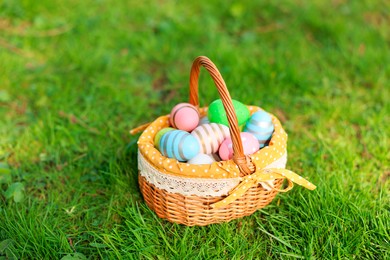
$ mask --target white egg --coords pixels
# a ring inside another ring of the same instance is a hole
[[[198,154],[198,155],[188,161],[189,164],[211,164],[216,161],[213,156],[214,155],[206,154]]]

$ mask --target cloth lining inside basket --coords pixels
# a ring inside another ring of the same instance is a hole
[[[224,178],[237,178],[240,174],[239,170],[233,160],[217,162],[209,165],[198,165],[183,163],[171,158],[164,157],[154,146],[154,138],[158,131],[165,127],[169,127],[169,116],[167,115],[158,118],[147,127],[138,140],[138,146],[140,151],[145,158],[147,160],[159,170],[167,174],[184,177],[193,178],[211,178],[215,179]],[[275,129],[268,146],[263,148],[250,156],[256,167],[256,169],[262,169],[278,159],[285,153],[287,146],[287,135],[281,125],[280,121],[270,113]],[[262,108],[254,106],[247,106],[252,114]],[[201,115],[205,115],[207,108],[201,108],[200,111]]]

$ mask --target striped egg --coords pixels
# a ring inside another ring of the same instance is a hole
[[[271,137],[274,130],[274,126],[272,122],[272,120],[270,116],[267,112],[261,110],[256,112],[250,117],[244,129],[244,132],[248,132],[254,135],[259,142],[260,146],[260,148],[264,147],[267,142]]]
[[[201,125],[194,129],[191,133],[200,143],[200,153],[206,154],[210,154],[218,152],[219,147],[223,140],[230,136],[229,129],[227,126],[221,124],[213,123],[205,124]]]
[[[170,124],[174,127],[178,129],[190,132],[191,131],[198,126],[199,120],[200,120],[200,116],[198,111],[196,107],[191,104],[187,103],[181,103],[177,105],[171,110],[169,121],[170,119]]]
[[[174,130],[166,133],[161,137],[159,145],[160,151],[164,156],[175,159],[179,161],[186,161],[191,159],[198,154],[200,150],[200,146],[198,140],[193,136],[187,132],[180,130]]]

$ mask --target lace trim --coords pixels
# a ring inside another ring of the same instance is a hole
[[[210,196],[214,197],[219,196],[228,195],[229,191],[236,187],[242,178],[217,179],[195,178],[183,178],[163,173],[159,171],[144,158],[142,154],[138,151],[138,167],[141,176],[145,177],[146,180],[160,189],[166,190],[168,192],[181,194],[187,196],[194,195],[203,197]],[[281,158],[268,165],[266,168],[285,168],[287,160],[287,151]],[[273,186],[273,180],[259,183],[266,189],[271,190]]]

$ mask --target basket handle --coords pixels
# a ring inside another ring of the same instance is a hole
[[[238,165],[240,171],[244,176],[253,173],[255,170],[255,166],[251,160],[249,156],[244,155],[241,137],[237,118],[232,101],[231,97],[227,88],[225,82],[216,66],[214,64],[210,59],[204,56],[198,56],[194,61],[191,69],[190,78],[190,93],[189,102],[193,105],[199,108],[198,82],[200,71],[200,67],[202,66],[208,71],[212,78],[216,86],[223,104],[227,117],[229,125],[230,135],[232,139],[233,147],[233,159],[237,166]]]

